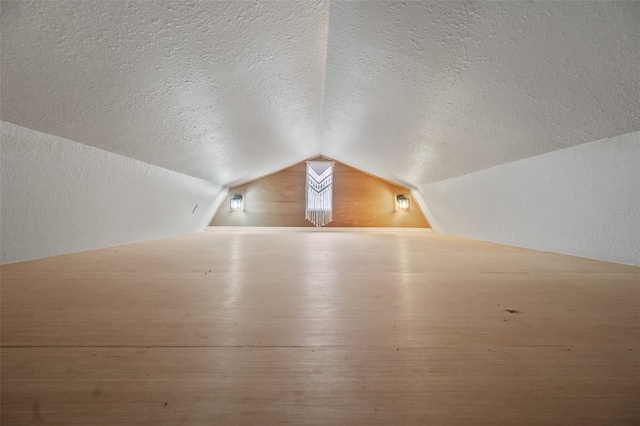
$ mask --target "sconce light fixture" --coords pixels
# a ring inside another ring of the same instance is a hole
[[[398,203],[398,208],[401,210],[408,210],[410,205],[409,199],[403,194],[401,194],[396,197],[396,199]]]
[[[243,198],[244,197],[240,194],[236,194],[231,198],[230,202],[230,206],[231,210],[242,210]]]

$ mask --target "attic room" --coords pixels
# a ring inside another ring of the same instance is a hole
[[[281,1],[1,0],[0,5],[0,422],[4,425],[293,425],[632,425],[640,423],[640,53],[640,1],[558,1],[517,2],[295,0]]]

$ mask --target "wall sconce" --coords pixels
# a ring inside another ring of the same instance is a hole
[[[396,197],[398,204],[398,208],[401,210],[408,210],[410,205],[409,199],[403,194],[401,194]]]
[[[243,198],[244,197],[240,194],[236,194],[231,198],[230,202],[230,206],[231,210],[242,210]]]

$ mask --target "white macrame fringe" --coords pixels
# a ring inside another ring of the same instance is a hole
[[[305,218],[318,227],[324,226],[332,221],[332,184],[334,163],[325,161],[307,161],[306,203]]]

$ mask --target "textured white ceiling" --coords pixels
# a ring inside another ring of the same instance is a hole
[[[323,93],[329,3],[315,0],[283,2],[247,1],[176,1],[49,0],[2,2],[2,120],[100,148],[180,172],[224,184],[257,176],[320,153],[320,122]]]
[[[322,153],[397,181],[412,185],[444,179],[547,152],[640,129],[640,102],[638,80],[640,69],[640,2],[482,2],[389,2],[351,1],[331,3],[324,116],[325,135]]]
[[[2,2],[2,119],[221,184],[231,184],[252,178],[320,153],[410,186],[454,176],[577,144],[640,130],[638,88],[640,2],[332,2],[319,0],[295,1],[154,1],[54,0]]]

